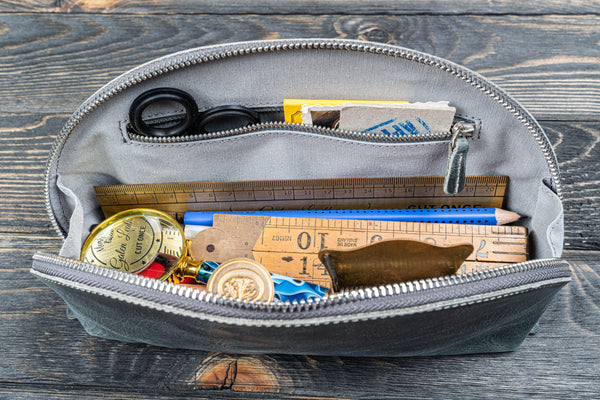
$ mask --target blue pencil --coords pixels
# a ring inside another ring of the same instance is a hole
[[[335,210],[280,210],[258,211],[194,211],[185,213],[184,224],[189,225],[212,226],[214,214],[258,215],[265,216],[301,218],[355,219],[386,221],[397,221],[466,224],[493,225],[501,225],[513,222],[519,219],[519,215],[513,212],[495,208],[458,208],[452,209],[444,208],[442,209],[357,209]]]

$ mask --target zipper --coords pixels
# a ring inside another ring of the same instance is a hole
[[[231,137],[259,131],[277,129],[298,132],[316,134],[354,140],[381,143],[387,142],[392,143],[434,141],[449,141],[449,152],[443,188],[446,193],[450,195],[458,194],[463,190],[466,177],[466,161],[469,148],[469,143],[467,139],[473,137],[475,129],[475,122],[460,119],[452,125],[451,130],[446,132],[436,132],[414,135],[387,135],[335,129],[331,128],[288,123],[277,121],[264,122],[224,131],[179,136],[161,137],[142,135],[128,129],[127,134],[130,140],[143,143],[162,144],[170,144],[200,141],[221,138]]]
[[[220,45],[185,51],[166,56],[142,65],[114,79],[84,102],[69,119],[59,134],[52,148],[45,172],[45,196],[46,208],[53,226],[62,238],[66,237],[53,212],[50,197],[50,182],[54,166],[69,135],[84,117],[104,102],[127,88],[153,77],[201,63],[209,62],[220,59],[255,53],[308,49],[347,50],[402,58],[434,67],[453,75],[486,94],[507,110],[523,123],[536,140],[540,147],[547,162],[557,196],[562,200],[562,189],[558,164],[552,148],[539,124],[518,103],[511,99],[502,91],[477,74],[453,63],[442,59],[415,51],[381,44],[349,40],[323,39],[298,39],[248,42]],[[450,188],[454,182],[460,181],[460,172],[456,177],[448,176]],[[449,157],[453,155],[451,149]]]
[[[188,135],[160,136],[150,136],[137,133],[131,125],[127,123],[126,134],[129,140],[145,143],[160,144],[183,143],[230,137],[270,129],[279,129],[305,133],[311,133],[354,140],[377,142],[406,142],[446,140],[454,139],[458,133],[466,137],[472,137],[476,127],[475,121],[461,117],[455,117],[450,130],[443,132],[431,132],[415,134],[381,134],[356,131],[344,130],[316,125],[308,125],[285,122],[281,120],[284,110],[282,106],[272,106],[268,107],[250,107],[260,115],[261,122],[227,130],[207,133],[200,133]],[[144,122],[150,126],[158,126],[162,124],[182,121],[185,115],[177,114],[172,116],[167,115],[156,118],[150,118]]]
[[[240,135],[266,130],[285,130],[303,133],[310,133],[347,139],[363,141],[378,142],[404,142],[435,141],[450,140],[453,136],[452,131],[431,133],[407,136],[385,135],[352,131],[342,130],[325,127],[296,124],[278,121],[268,121],[229,130],[215,132],[181,136],[161,137],[147,136],[132,132],[128,132],[128,136],[131,140],[144,143],[161,144],[183,143],[230,137]],[[474,129],[474,124],[471,128],[471,133]]]
[[[274,313],[285,312],[288,318],[302,318],[301,314],[291,312],[319,310],[322,315],[339,316],[339,306],[344,306],[344,312],[348,314],[362,313],[373,308],[369,300],[379,299],[395,309],[414,306],[417,295],[424,304],[451,302],[453,307],[479,300],[490,299],[503,295],[510,295],[548,285],[567,283],[570,279],[570,270],[567,263],[558,259],[534,260],[483,271],[388,285],[346,290],[314,300],[286,302],[276,300],[269,303],[235,300],[216,294],[141,276],[44,253],[35,253],[32,273],[44,279],[81,290],[94,291],[120,299],[137,299],[172,307],[184,307],[217,313],[221,312],[229,316],[237,309],[248,318],[247,310],[259,312],[259,318],[276,319]],[[227,306],[226,310],[215,306]],[[429,297],[435,291],[437,295]]]

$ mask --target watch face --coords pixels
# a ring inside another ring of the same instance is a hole
[[[166,270],[170,270],[177,262],[181,256],[183,245],[183,238],[180,227],[158,214],[154,215],[141,211],[134,213],[128,212],[121,218],[112,218],[108,220],[92,232],[84,244],[82,251],[82,260],[89,263],[131,273],[139,273],[155,262],[160,262]]]

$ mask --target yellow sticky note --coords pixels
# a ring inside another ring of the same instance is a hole
[[[284,99],[284,106],[285,122],[301,124],[303,122],[301,108],[304,105],[341,105],[345,103],[366,104],[392,104],[407,103],[407,101],[397,101],[375,100],[350,100],[328,99]]]

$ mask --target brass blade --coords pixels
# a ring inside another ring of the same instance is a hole
[[[333,280],[334,290],[349,287],[383,285],[437,277],[454,274],[464,261],[473,251],[473,247],[470,243],[446,247],[436,246],[423,242],[407,240],[386,240],[351,250],[340,250],[324,249],[319,252],[319,259],[327,268]]]

